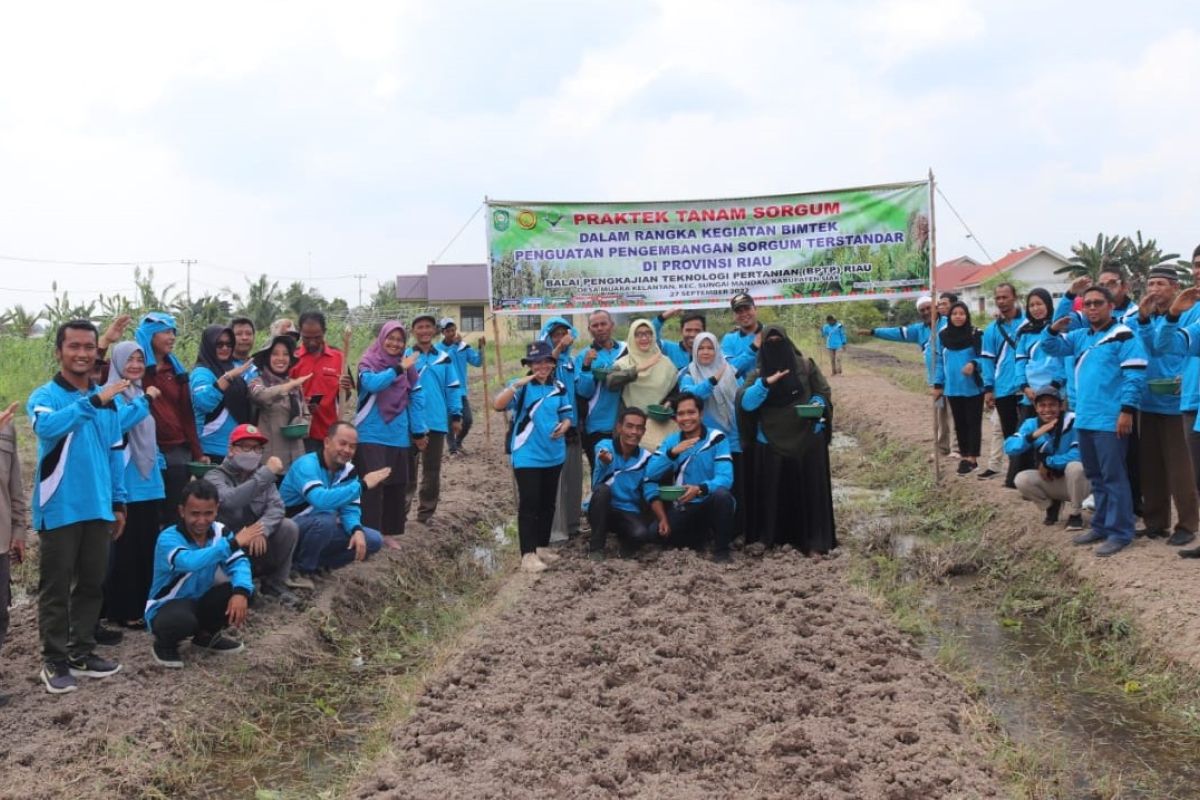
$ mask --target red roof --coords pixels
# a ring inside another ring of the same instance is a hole
[[[946,290],[958,287],[963,284],[970,275],[979,270],[984,266],[967,256],[963,256],[938,265],[936,269],[936,282],[939,289]]]
[[[937,267],[937,283],[939,288],[953,289],[980,284],[995,275],[1013,268],[1022,262],[1045,248],[1040,246],[1030,246],[1025,248],[1014,250],[992,264],[982,265],[965,256],[942,264]]]

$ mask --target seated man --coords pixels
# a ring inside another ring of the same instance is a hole
[[[154,637],[152,652],[155,661],[166,667],[179,668],[183,666],[177,645],[190,635],[194,646],[224,655],[243,650],[242,642],[222,636],[225,627],[240,627],[246,617],[249,598],[254,591],[246,548],[262,537],[262,526],[256,523],[233,534],[216,521],[218,510],[218,491],[205,479],[185,484],[178,512],[182,522],[160,532],[155,549],[153,582],[145,613],[147,627]]]
[[[261,595],[278,598],[288,608],[299,609],[304,604],[288,587],[294,551],[299,537],[299,529],[295,521],[286,518],[284,505],[276,485],[276,478],[285,472],[281,459],[273,456],[262,463],[264,447],[270,441],[256,426],[242,423],[233,430],[230,437],[228,454],[219,467],[206,475],[206,479],[217,488],[219,495],[218,521],[227,528],[237,530],[261,522],[264,535],[250,544],[247,549],[253,574],[261,579]]]
[[[646,481],[646,470],[652,455],[639,445],[646,429],[646,413],[639,408],[629,407],[622,412],[617,424],[617,441],[603,439],[596,444],[592,492],[587,509],[587,515],[591,528],[589,555],[593,560],[603,560],[607,534],[611,530],[617,533],[622,557],[630,557],[642,542],[655,540],[658,535],[668,536],[670,529],[663,502],[657,498],[657,485]],[[647,505],[653,517],[645,512]]]
[[[675,402],[675,420],[680,430],[667,437],[652,458],[647,470],[647,478],[655,481],[674,474],[674,485],[684,487],[684,493],[673,505],[668,513],[668,531],[659,533],[671,544],[701,548],[709,529],[715,534],[713,561],[726,564],[731,561],[730,550],[736,506],[731,490],[733,482],[732,456],[727,436],[718,430],[705,428],[702,421],[703,401],[695,395],[684,393]]]
[[[1051,525],[1057,523],[1062,502],[1067,500],[1071,504],[1066,530],[1083,530],[1081,504],[1090,492],[1089,484],[1081,461],[1074,413],[1064,413],[1064,401],[1057,387],[1046,386],[1036,390],[1034,406],[1037,415],[1025,421],[1017,431],[1005,441],[1005,452],[1010,458],[1032,450],[1036,454],[1037,468],[1020,471],[1015,478],[1015,484],[1022,497],[1033,502],[1046,512],[1044,524]]]
[[[293,563],[300,575],[312,575],[321,569],[330,570],[365,558],[382,547],[381,533],[361,525],[360,496],[364,485],[370,490],[390,476],[390,468],[385,467],[358,477],[352,462],[358,443],[357,429],[351,423],[338,421],[329,428],[321,448],[294,461],[283,480],[280,491],[288,517],[295,519],[300,531],[300,538]]]

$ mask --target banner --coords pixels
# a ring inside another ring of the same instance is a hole
[[[925,181],[814,193],[720,200],[635,203],[548,203],[489,201],[487,226],[492,310],[497,313],[539,313],[604,307],[614,311],[681,306],[695,308],[726,306],[734,292],[746,291],[764,305],[915,297],[930,290],[931,185]]]

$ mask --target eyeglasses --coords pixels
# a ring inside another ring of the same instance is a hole
[[[1085,307],[1090,308],[1095,308],[1102,307],[1108,305],[1108,300],[1098,299],[1096,300],[1086,300],[1081,304]]]
[[[217,349],[226,348],[232,348],[234,344],[230,341],[226,340],[218,340],[215,346]]]

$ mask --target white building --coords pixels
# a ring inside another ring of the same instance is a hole
[[[1055,274],[1055,270],[1071,264],[1068,259],[1047,247],[1031,245],[1025,248],[1014,250],[992,264],[981,264],[966,256],[938,265],[936,273],[936,288],[938,292],[951,291],[957,293],[962,301],[968,305],[977,324],[986,324],[986,319],[996,311],[990,291],[983,290],[983,283],[995,284],[990,279],[1003,274],[999,280],[1010,280],[1022,293],[1037,287],[1046,289],[1057,300],[1067,289],[1072,281],[1067,274]]]

